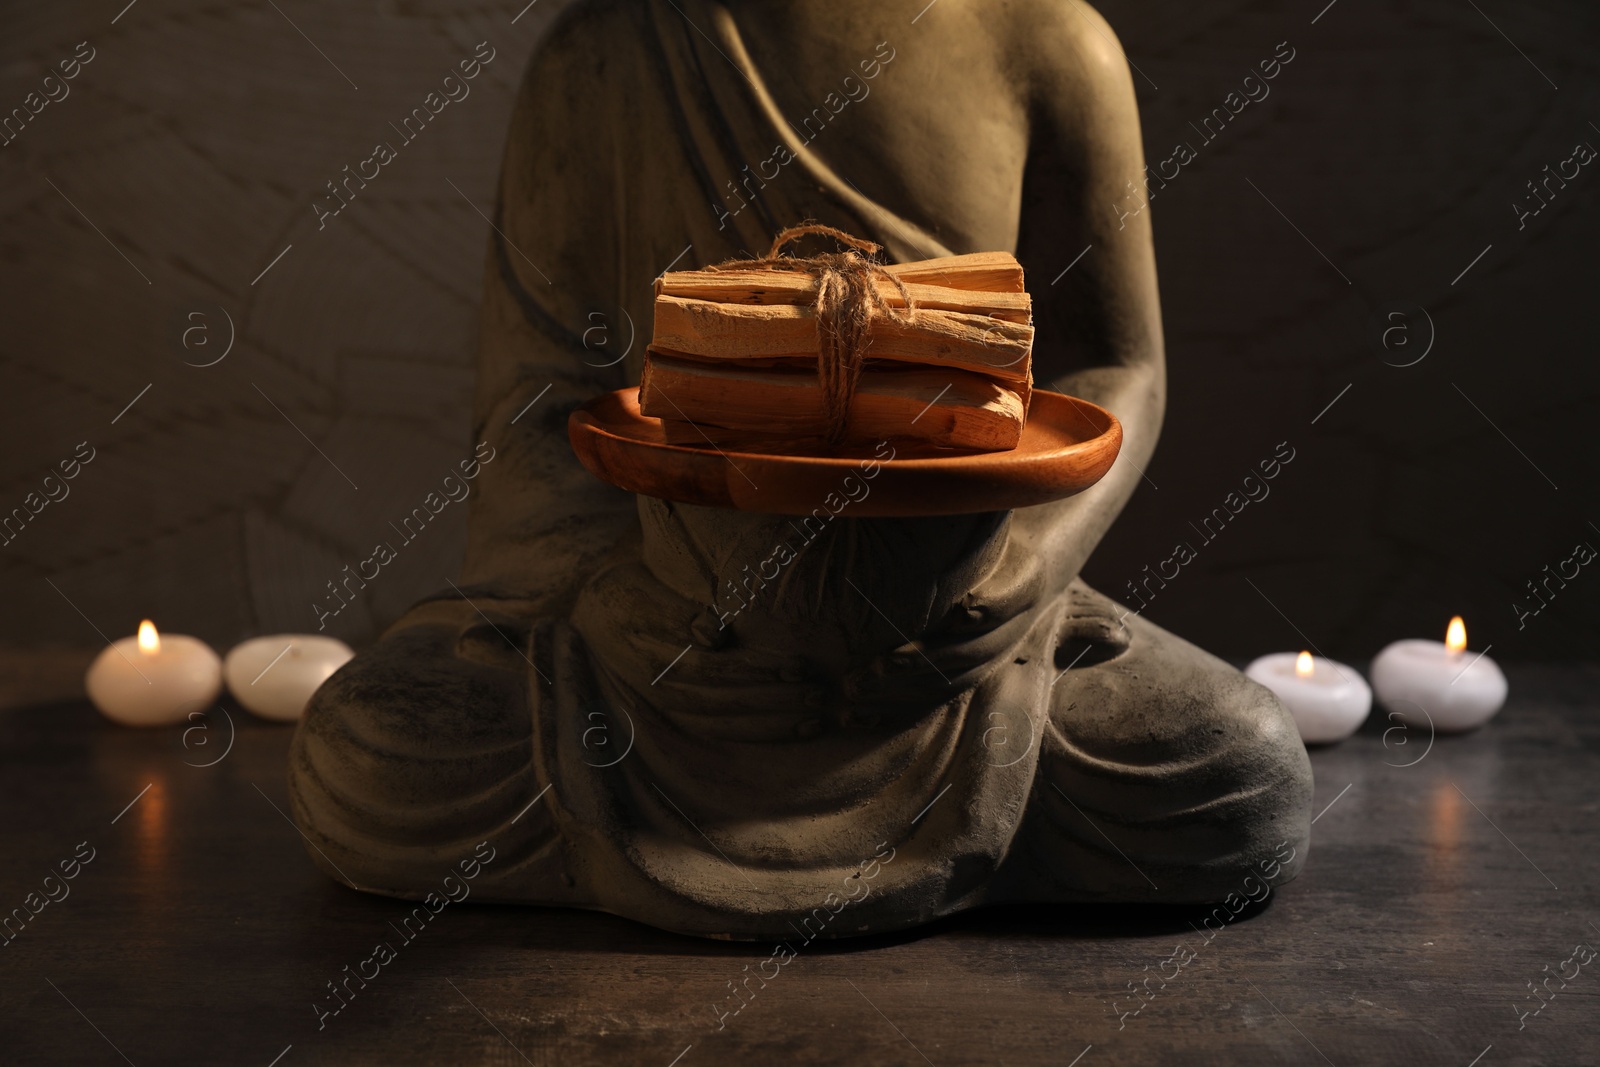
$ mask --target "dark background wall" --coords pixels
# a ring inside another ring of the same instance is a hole
[[[1524,184],[1570,157],[1579,141],[1600,148],[1595,6],[1577,3],[1317,2],[1306,4],[1107,4],[1102,8],[1137,66],[1147,158],[1162,159],[1183,139],[1201,154],[1153,203],[1171,377],[1169,417],[1149,478],[1088,574],[1112,593],[1187,537],[1201,553],[1148,607],[1150,617],[1218,651],[1238,656],[1311,643],[1332,654],[1366,658],[1397,636],[1440,637],[1451,613],[1465,615],[1474,646],[1508,658],[1593,657],[1600,632],[1600,576],[1584,570],[1520,628],[1513,601],[1536,607],[1524,584],[1561,565],[1582,540],[1600,548],[1595,422],[1600,379],[1593,356],[1600,166],[1590,164],[1520,229],[1513,202],[1533,202]],[[1279,440],[1297,449],[1266,500],[1248,505],[1212,543],[1202,546],[1191,530]],[[1296,50],[1263,102],[1250,105],[1206,147],[1188,124],[1209,112],[1279,40]]]
[[[116,1],[10,6],[0,68],[0,109],[14,108],[86,40],[95,56],[0,154],[0,511],[10,511],[84,441],[96,457],[0,554],[0,639],[11,689],[71,676],[100,638],[129,633],[142,615],[224,645],[251,633],[315,628],[311,600],[466,454],[476,305],[494,180],[516,77],[562,0],[502,4],[388,0],[339,5]],[[1186,540],[1198,555],[1148,603],[1148,616],[1226,656],[1313,645],[1330,654],[1362,659],[1396,636],[1440,636],[1450,613],[1465,614],[1475,645],[1507,658],[1591,657],[1600,628],[1600,576],[1583,567],[1538,615],[1524,585],[1600,539],[1595,470],[1594,258],[1600,166],[1588,165],[1521,224],[1513,204],[1535,205],[1525,184],[1600,139],[1594,6],[1586,2],[1210,3],[1109,0],[1101,5],[1135,65],[1147,156],[1154,165],[1185,141],[1196,155],[1153,201],[1171,379],[1169,418],[1147,482],[1090,565],[1088,579],[1117,596]],[[456,571],[466,509],[454,504],[329,629],[357,644]],[[483,40],[496,50],[466,99],[452,104],[322,231],[310,205]],[[1193,528],[1284,441],[1296,458],[1209,543]],[[1195,129],[1283,41],[1295,54],[1269,87],[1209,142]]]

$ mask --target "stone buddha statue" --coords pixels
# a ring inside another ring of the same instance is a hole
[[[1310,765],[1289,715],[1273,696],[1225,664],[1087,587],[1076,575],[1138,483],[1155,445],[1164,406],[1163,348],[1149,215],[1114,211],[1144,167],[1128,66],[1108,26],[1082,3],[957,0],[579,0],[532,56],[510,126],[488,259],[473,434],[496,450],[478,475],[463,576],[417,606],[319,690],[295,736],[289,776],[294,815],[324,871],[363,890],[420,900],[483,841],[493,848],[473,887],[478,899],[599,909],[686,934],[749,939],[885,931],[998,901],[1217,902],[1255,874],[1276,885],[1299,872],[1309,834]],[[760,252],[779,229],[811,219],[881,243],[895,262],[992,249],[1013,251],[1030,274],[1037,384],[1101,404],[1123,423],[1123,455],[1097,486],[1062,501],[1007,512],[904,518],[838,518],[800,533],[792,518],[689,505],[621,492],[582,469],[565,439],[569,413],[598,394],[637,383],[656,275]],[[792,556],[767,582],[747,578],[783,541]]]

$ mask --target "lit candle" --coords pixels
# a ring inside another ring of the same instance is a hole
[[[1367,717],[1371,706],[1372,692],[1360,674],[1352,667],[1302,651],[1298,654],[1280,653],[1260,657],[1246,668],[1246,675],[1275,693],[1289,709],[1303,741],[1309,745],[1340,741],[1352,735]]]
[[[218,695],[222,684],[220,659],[208,645],[193,637],[175,634],[160,635],[151,621],[143,620],[136,636],[119,639],[100,653],[84,676],[88,697],[105,716],[121,724],[133,726],[173,725],[184,722],[189,714],[207,707]]]
[[[238,702],[253,713],[276,721],[294,721],[300,718],[311,696],[324,681],[353,657],[353,651],[341,641],[330,637],[311,635],[282,634],[257,638],[240,643],[227,654],[223,668],[229,690]]]
[[[1483,725],[1502,707],[1507,694],[1507,682],[1500,668],[1485,655],[1468,653],[1465,624],[1459,615],[1449,622],[1445,643],[1413,639],[1398,641],[1385,648],[1374,660],[1370,671],[1379,702],[1408,726],[1422,727],[1429,724],[1443,732],[1467,731]]]

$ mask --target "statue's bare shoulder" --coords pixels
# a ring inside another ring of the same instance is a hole
[[[1016,79],[1031,115],[1059,128],[1082,124],[1081,133],[1091,137],[1103,136],[1105,129],[1137,119],[1129,64],[1116,33],[1098,11],[1080,0],[1020,0],[1004,7],[1005,17],[992,25],[998,49],[1010,60],[1008,73]]]

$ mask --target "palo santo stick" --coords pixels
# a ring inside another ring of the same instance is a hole
[[[851,402],[847,441],[867,441],[910,437],[943,447],[991,451],[1010,450],[1017,445],[1026,415],[1026,400],[1019,391],[987,376],[952,370],[898,368],[865,370]],[[697,422],[739,431],[755,431],[783,438],[813,437],[824,423],[823,396],[814,374],[801,370],[750,370],[727,364],[716,366],[650,352],[639,391],[640,411],[647,416]]]
[[[982,252],[900,264],[888,264],[884,268],[904,281],[979,291],[1020,293],[1025,291],[1022,268],[1013,255],[1003,252]]]
[[[817,281],[813,275],[792,271],[753,269],[731,269],[719,271],[666,272],[655,281],[655,295],[723,303],[813,306],[817,297]],[[980,292],[943,285],[905,283],[916,309],[947,310],[992,317],[1020,324],[1032,323],[1031,297],[1025,292]],[[898,287],[881,277],[874,279],[879,294],[890,307],[906,306]]]
[[[794,356],[817,356],[819,349],[813,307],[787,304],[732,304],[659,295],[656,299],[652,348],[709,360],[723,361]],[[873,319],[868,332],[867,358],[937,365],[990,375],[1028,387],[1031,382],[1032,326],[979,315],[919,308],[912,311],[909,323],[881,315]]]

